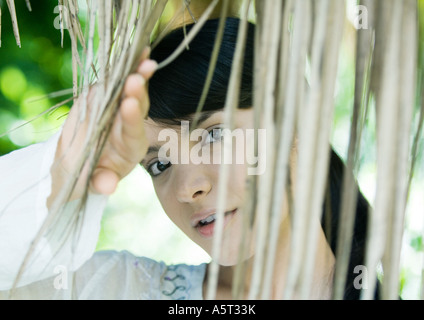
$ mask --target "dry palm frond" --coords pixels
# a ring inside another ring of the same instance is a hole
[[[357,194],[356,177],[358,173],[362,134],[368,114],[370,95],[377,96],[377,128],[378,136],[376,144],[378,154],[375,208],[371,209],[370,216],[366,258],[369,290],[363,292],[363,298],[371,298],[377,277],[377,263],[382,262],[384,273],[382,297],[392,299],[398,297],[400,249],[403,233],[407,196],[412,177],[423,119],[421,112],[411,152],[410,143],[413,106],[416,87],[417,53],[417,1],[368,1],[360,2],[370,11],[367,30],[357,30],[357,42],[355,95],[346,172],[344,176],[340,226],[338,240],[335,281],[333,297],[337,299],[343,298],[351,245]],[[295,195],[291,210],[292,226],[292,248],[288,273],[286,277],[285,296],[307,298],[310,290],[315,248],[315,231],[312,225],[320,218],[326,180],[332,113],[337,66],[343,26],[343,2],[329,1],[285,1],[283,15],[287,16],[279,30],[289,30],[288,34],[282,33],[280,58],[273,61],[273,65],[281,68],[277,96],[275,131],[277,137],[274,143],[277,147],[274,171],[276,175],[273,190],[273,203],[265,213],[253,204],[256,209],[255,217],[262,231],[258,232],[256,257],[260,256],[251,283],[250,298],[257,298],[259,290],[263,290],[261,298],[269,298],[273,276],[280,213],[282,204],[281,194],[289,174],[287,167],[290,147],[295,134],[298,138],[299,157]],[[266,11],[267,2],[258,1],[256,5],[257,13],[257,39],[256,58],[263,69],[267,61],[273,60],[272,55],[267,55],[265,60],[260,60],[261,52],[272,49],[272,42],[266,42],[266,36],[271,36],[273,29],[266,28],[272,13]],[[266,90],[273,87],[274,83],[265,81],[260,68],[255,71],[255,106],[257,118],[263,119],[263,115],[274,108],[261,100]],[[256,183],[265,177],[251,177],[251,206],[258,194],[268,188]],[[262,258],[265,229],[270,231],[267,241],[267,262]],[[235,291],[239,299],[244,275],[236,276]],[[303,82],[308,58],[310,62],[309,86],[305,87]],[[266,219],[270,221],[268,229],[264,227]],[[246,268],[240,267],[240,273],[246,272]],[[408,162],[408,155],[412,156],[412,163]],[[258,196],[260,202],[267,196]],[[400,39],[400,34],[409,36]],[[402,47],[395,44],[402,41]],[[273,3],[275,10],[279,7]]]
[[[31,0],[25,0],[26,2],[27,7],[29,11],[32,11],[32,7],[30,1]]]
[[[331,133],[338,66],[345,14],[345,2],[338,0],[256,0],[254,101],[255,129],[267,128],[266,150],[267,172],[261,176],[249,175],[243,234],[237,269],[233,284],[234,298],[245,298],[246,267],[242,260],[251,242],[255,243],[256,251],[252,266],[248,299],[271,298],[280,230],[282,208],[285,204],[283,194],[287,195],[291,227],[290,252],[283,292],[276,294],[285,298],[309,298],[312,286],[318,222],[321,218],[322,208],[326,195]],[[374,205],[370,210],[365,262],[368,272],[368,289],[362,292],[362,299],[373,299],[379,262],[383,265],[382,298],[391,299],[398,297],[401,244],[409,191],[417,161],[424,118],[424,66],[418,66],[418,5],[423,6],[422,0],[362,0],[360,4],[368,8],[368,29],[356,30],[355,85],[350,133],[343,187],[334,279],[333,299],[343,299],[350,257],[358,191],[356,178],[360,169],[362,135],[366,129],[376,131],[377,171]],[[33,243],[18,275],[16,285],[42,235],[49,232],[59,216],[63,205],[68,200],[85,164],[90,163],[91,174],[102,150],[119,104],[124,79],[136,68],[142,49],[150,45],[152,36],[167,2],[166,0],[88,1],[87,22],[84,33],[78,18],[78,0],[59,0],[62,42],[66,25],[71,41],[73,76],[73,97],[82,99],[80,121],[90,120],[83,152],[73,173],[51,207],[50,213]],[[172,62],[188,45],[205,22],[212,17],[226,17],[236,6],[243,11],[224,113],[226,126],[231,129],[240,85],[240,74],[250,0],[233,2],[227,0],[179,1],[181,9],[164,24],[159,22],[157,42],[172,28],[194,22],[194,26],[174,53],[160,64],[161,68]],[[228,171],[228,166],[222,164],[219,178],[215,235],[206,297],[213,300],[217,293],[219,266],[215,261],[220,255]],[[217,60],[223,29],[222,18],[217,34],[204,89],[198,106],[197,117],[201,112]],[[87,193],[72,217],[64,237],[80,230]],[[294,140],[297,144],[298,154],[295,185],[291,179],[290,156]],[[18,24],[13,0],[7,0],[16,40],[20,47]],[[415,99],[420,103],[416,133],[413,129]],[[376,128],[367,128],[367,116],[375,111]],[[94,81],[97,88],[88,106],[89,89]],[[254,224],[256,229],[255,239],[245,239]],[[258,141],[255,135],[255,150],[258,155]],[[375,110],[370,100],[375,96]],[[204,8],[191,7],[194,3]]]
[[[192,123],[192,128],[197,128],[198,118],[202,111],[208,94],[210,85],[212,80],[216,65],[221,44],[224,31],[225,23],[225,19],[228,13],[229,0],[224,0],[223,2],[220,21],[218,28],[217,35],[215,41],[214,48],[211,57],[208,73],[206,78],[204,87],[199,102],[198,106],[196,110],[196,115]]]
[[[21,44],[20,37],[18,23],[16,12],[15,4],[14,0],[6,0],[7,5],[9,10],[12,21],[13,31],[16,41],[17,45],[21,48]],[[33,11],[29,0],[26,0],[26,4],[29,11]],[[0,48],[1,46],[1,5],[0,7]]]
[[[408,156],[410,152],[410,145],[409,141],[416,85],[415,87],[417,65],[416,28],[417,3],[413,1],[385,1],[381,6],[386,14],[376,27],[376,49],[379,41],[381,50],[375,52],[382,55],[374,57],[381,60],[380,69],[373,70],[376,74],[375,78],[380,80],[378,84],[374,83],[373,88],[376,92],[377,146],[377,185],[375,203],[372,219],[372,228],[367,245],[367,263],[371,270],[381,258],[384,274],[382,296],[387,299],[393,299],[397,297],[398,288],[400,248],[403,230],[403,222],[406,206],[408,175]],[[365,298],[372,298],[373,287],[363,294]],[[381,36],[389,30],[387,37]],[[370,285],[376,282],[371,278]],[[409,37],[403,37],[406,31]]]
[[[287,87],[283,91],[287,94],[286,101],[287,105],[284,106],[288,112],[292,112],[292,117],[298,121],[300,114],[298,107],[304,104],[305,99],[304,94],[305,89],[304,84],[305,66],[306,58],[308,50],[307,46],[310,36],[310,24],[303,28],[302,25],[304,21],[311,21],[311,4],[304,1],[302,2],[295,2],[293,9],[293,41],[290,47],[291,51],[287,63],[286,61],[288,78],[293,80],[285,82]],[[290,258],[291,264],[288,270],[285,293],[285,297],[291,297],[297,281],[298,273],[301,263],[301,253],[299,250],[296,255],[296,250],[291,250],[291,256]],[[302,234],[298,229],[304,227],[304,221],[303,215],[298,211],[293,213],[292,219],[293,233],[292,241],[293,247],[297,246],[301,249]],[[296,127],[292,127],[293,131],[297,130]],[[292,206],[296,207],[295,202]],[[285,143],[291,143],[291,140]],[[287,41],[286,43],[282,45],[287,45]]]
[[[274,167],[274,146],[276,142],[274,132],[275,128],[274,117],[276,105],[276,100],[274,94],[276,87],[277,71],[276,67],[278,59],[280,46],[282,14],[282,1],[270,1],[264,3],[263,6],[264,22],[259,39],[263,42],[259,44],[260,48],[258,59],[254,58],[258,68],[257,81],[262,83],[262,90],[257,95],[254,102],[256,106],[260,105],[263,111],[259,128],[266,128],[267,135],[265,144],[266,152],[265,160],[267,169]],[[257,181],[258,185],[256,216],[258,229],[255,244],[257,251],[252,271],[251,289],[249,293],[249,298],[253,299],[259,296],[265,259],[266,237],[268,233],[269,215],[271,203],[266,195],[272,194],[273,170],[266,170],[264,174],[259,176]]]
[[[12,20],[13,32],[18,46],[21,47],[19,31],[17,18],[16,13],[15,5],[14,0],[6,0],[10,14]],[[0,10],[0,19],[1,17],[1,8]],[[1,18],[0,20],[0,28],[1,26]],[[0,44],[1,46],[1,41]],[[1,27],[0,30],[1,31]],[[1,32],[0,33],[1,36]]]
[[[372,29],[358,31],[356,50],[355,91],[352,120],[346,167],[346,173],[343,178],[342,204],[341,211],[343,223],[339,229],[339,233],[338,237],[339,241],[336,254],[337,258],[336,264],[335,281],[333,296],[334,299],[342,299],[346,281],[345,277],[349,263],[351,239],[352,239],[356,207],[356,201],[359,191],[356,185],[355,175],[358,171],[359,163],[359,154],[361,143],[361,138],[365,120],[368,112],[370,67],[372,63],[372,55],[374,42]],[[364,0],[362,4],[371,9],[370,12],[374,13],[373,1]],[[372,16],[369,16],[369,25],[373,25]]]
[[[288,42],[289,35],[288,28],[281,28],[280,49],[278,83],[278,88],[276,100],[276,121],[275,126],[280,132],[276,131],[277,141],[276,139],[277,151],[275,152],[274,169],[275,175],[272,193],[272,203],[270,215],[268,246],[262,296],[265,300],[270,297],[272,284],[273,274],[275,270],[275,260],[281,220],[281,209],[283,205],[283,197],[280,196],[285,193],[286,181],[290,181],[289,175],[290,171],[288,166],[294,130],[294,125],[296,122],[296,100],[295,91],[287,87],[290,82],[287,81],[289,68],[288,69],[289,47],[283,45]],[[282,26],[287,26],[294,5],[294,1],[286,1],[282,9],[283,15]],[[296,69],[290,68],[291,75],[295,80],[296,74]],[[291,203],[288,208],[293,208]],[[293,81],[293,85],[296,85],[296,81]],[[288,189],[292,188],[288,185]],[[290,195],[287,200],[290,200]]]
[[[14,286],[16,286],[21,275],[24,271],[41,237],[47,233],[60,215],[63,204],[67,202],[71,195],[84,165],[90,162],[90,176],[91,176],[102,149],[103,144],[106,139],[118,107],[123,85],[123,79],[135,70],[139,62],[139,58],[143,49],[149,46],[151,33],[161,14],[166,4],[166,0],[156,1],[142,1],[135,0],[122,2],[119,17],[113,31],[111,21],[116,1],[88,1],[89,22],[89,38],[85,40],[78,17],[78,2],[73,0],[65,0],[60,2],[64,5],[63,15],[67,25],[72,44],[74,89],[74,97],[82,96],[83,109],[80,115],[81,123],[86,117],[91,120],[82,154],[70,179],[63,185],[61,190],[51,206],[49,214],[39,231],[30,248],[18,273]],[[87,195],[87,191],[69,224],[69,233],[64,232],[64,239],[71,232],[79,232],[82,210],[85,205]],[[96,58],[98,62],[96,70],[98,87],[91,102],[89,107],[87,102],[91,76],[90,72]],[[99,31],[98,35],[100,44],[98,51],[94,53],[93,38],[96,18]],[[78,50],[79,44],[82,46],[83,52],[81,57]],[[79,69],[83,71],[79,78]],[[114,56],[110,56],[113,51]]]
[[[208,289],[206,295],[206,299],[215,299],[217,290],[219,266],[217,262],[219,259],[221,251],[222,235],[224,224],[224,214],[226,206],[226,198],[229,174],[229,167],[225,158],[232,154],[230,139],[225,139],[223,148],[222,163],[220,167],[218,189],[218,195],[216,213],[216,230],[213,242],[212,255],[213,260],[210,267],[208,283]],[[247,9],[243,14],[238,32],[237,41],[232,68],[224,111],[224,125],[232,130],[234,126],[234,112],[238,105],[238,99],[241,86],[241,76],[243,65],[243,57],[246,37],[247,35]]]
[[[160,69],[166,66],[176,59],[176,57],[187,48],[187,44],[191,41],[207,20],[215,7],[219,1],[220,0],[213,0],[206,10],[202,17],[194,26],[191,31],[184,40],[172,54],[158,65],[158,69]]]
[[[77,181],[84,166],[89,163],[91,176],[102,150],[103,145],[106,140],[118,107],[125,78],[138,66],[141,52],[150,45],[152,33],[167,3],[167,0],[152,1],[148,0],[134,0],[121,2],[117,0],[99,1],[93,0],[87,2],[87,31],[85,37],[79,19],[79,9],[77,0],[59,0],[62,35],[66,25],[71,41],[73,78],[73,97],[78,99],[82,106],[80,114],[80,123],[89,118],[89,124],[83,151],[71,176],[62,187],[60,192],[51,205],[49,214],[33,241],[15,280],[14,289],[18,283],[20,278],[31,258],[42,236],[49,233],[59,217],[64,204],[69,200]],[[163,67],[177,57],[196,34],[209,17],[219,0],[215,0],[210,3],[184,41],[169,58],[159,65],[158,69]],[[78,234],[80,228],[88,193],[88,178],[84,197],[75,209],[75,213],[70,219],[67,230],[63,233],[63,241],[72,233]],[[96,89],[88,104],[89,89],[93,84],[95,78]],[[96,53],[94,41],[95,35],[100,39]],[[116,21],[111,21],[114,16]]]

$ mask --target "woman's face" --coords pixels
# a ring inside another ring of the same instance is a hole
[[[231,159],[221,159],[224,149],[224,143],[222,138],[224,131],[224,113],[220,111],[203,113],[197,130],[190,132],[186,123],[180,126],[166,126],[157,123],[150,119],[146,121],[146,132],[148,137],[150,148],[142,163],[151,175],[156,192],[166,214],[186,235],[210,254],[212,253],[213,239],[215,228],[215,217],[219,188],[220,162],[227,165],[229,177],[225,199],[225,214],[222,238],[221,256],[218,262],[223,265],[233,265],[237,263],[239,250],[243,232],[243,220],[247,215],[243,207],[246,202],[246,181],[248,173],[249,164],[255,166],[249,153],[253,153],[253,109],[237,109],[234,118],[234,130],[229,133],[233,134]],[[253,253],[254,249],[250,246],[248,252],[243,258],[247,260]],[[250,227],[246,239],[251,239],[254,232]]]

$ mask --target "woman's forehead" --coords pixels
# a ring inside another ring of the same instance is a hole
[[[149,116],[145,121],[145,125],[150,129],[155,130],[159,130],[169,128],[179,130],[183,122],[187,122],[191,125],[196,118],[197,124],[200,126],[206,121],[211,118],[216,118],[221,117],[223,113],[222,109],[219,110],[202,112],[198,115],[197,120],[195,114],[191,114],[181,118],[177,119],[153,119]]]
[[[148,140],[150,147],[158,144],[160,133],[165,131],[165,133],[171,130],[179,135],[184,131],[189,131],[193,129],[193,122],[195,118],[195,114],[191,114],[183,119],[176,119],[156,120],[149,117],[144,121],[146,136]],[[211,121],[218,121],[222,120],[223,113],[222,109],[217,111],[208,111],[200,113],[197,119],[197,127],[203,127]]]

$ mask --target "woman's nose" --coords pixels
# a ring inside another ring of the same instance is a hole
[[[202,171],[201,166],[187,165],[179,165],[179,168],[175,168],[177,176],[175,180],[175,191],[177,199],[180,203],[189,203],[199,201],[208,195],[212,187],[210,180]]]

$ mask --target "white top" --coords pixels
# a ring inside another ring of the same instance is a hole
[[[137,257],[128,252],[117,252],[113,251],[95,252],[103,212],[107,202],[107,196],[90,194],[84,212],[80,212],[78,217],[83,225],[79,233],[67,228],[74,217],[72,207],[78,205],[78,200],[67,204],[59,220],[54,224],[54,228],[45,233],[29,261],[11,298],[20,299],[193,299],[198,300],[202,299],[202,286],[205,274],[206,264],[191,266],[182,264],[170,266],[144,257]],[[51,190],[50,168],[53,164],[59,133],[45,142],[33,145],[13,152],[0,158],[0,300],[9,297],[9,291],[12,287],[18,271],[33,240],[48,214],[46,202]],[[68,238],[62,236],[72,232]]]

